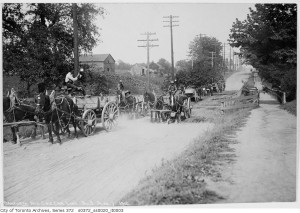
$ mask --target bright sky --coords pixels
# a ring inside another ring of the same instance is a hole
[[[200,33],[215,37],[222,42],[226,42],[229,37],[231,27],[236,18],[243,21],[249,13],[249,7],[254,8],[254,4],[244,3],[156,3],[103,3],[98,5],[104,8],[107,12],[104,18],[99,17],[97,21],[100,30],[102,42],[93,50],[93,54],[103,54],[110,53],[116,61],[120,60],[132,64],[136,63],[147,62],[147,49],[137,45],[145,45],[145,43],[137,40],[141,40],[146,39],[146,36],[141,34],[148,32],[157,33],[149,38],[154,39],[159,39],[152,44],[158,44],[160,47],[154,47],[150,49],[150,61],[157,62],[161,57],[171,62],[171,43],[170,28],[162,26],[170,24],[162,21],[169,21],[162,17],[171,15],[180,17],[175,19],[179,21],[178,26],[173,28],[173,38],[174,58],[175,64],[177,60],[187,59],[189,43]]]

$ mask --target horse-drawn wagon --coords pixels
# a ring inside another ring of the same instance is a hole
[[[107,131],[111,131],[117,124],[117,120],[119,116],[119,109],[114,96],[74,96],[72,101],[77,105],[79,113],[80,113],[81,117],[77,118],[79,127],[84,135],[88,136],[94,133],[96,126],[96,124],[101,122],[103,127]]]
[[[182,117],[187,118],[191,117],[191,99],[192,98],[187,95],[183,94],[182,95],[180,89],[170,96],[164,95],[157,97],[155,95],[151,95],[154,96],[153,106],[151,109],[151,120],[152,122],[156,121],[160,122],[161,121],[166,121],[169,123],[177,119],[178,122],[180,122]],[[149,93],[146,95],[150,97]]]

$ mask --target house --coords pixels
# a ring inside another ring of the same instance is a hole
[[[83,55],[79,57],[79,62],[81,66],[88,65],[94,69],[101,72],[105,71],[108,72],[115,72],[115,61],[113,57],[109,54],[95,54],[91,55]]]
[[[134,64],[130,70],[130,72],[132,75],[136,75],[145,76],[147,75],[147,67],[144,66],[139,64],[135,64],[135,66]],[[155,70],[149,69],[150,75],[156,74],[158,72]]]

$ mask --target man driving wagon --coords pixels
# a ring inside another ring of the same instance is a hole
[[[81,91],[82,95],[85,96],[85,92],[81,83],[80,82],[80,86],[77,86],[75,85],[76,81],[79,82],[77,81],[83,77],[83,70],[81,67],[80,71],[76,77],[73,77],[73,73],[72,75],[71,71],[67,73],[67,74],[65,78],[65,82],[67,86],[67,88],[71,88],[70,94],[71,92],[71,94],[75,91]]]
[[[171,96],[173,96],[177,90],[177,87],[173,80],[172,79],[168,88],[168,93],[169,91],[170,98],[169,99],[171,104]]]

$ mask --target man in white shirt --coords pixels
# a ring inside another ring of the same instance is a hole
[[[76,91],[77,90],[82,91],[83,95],[85,95],[85,93],[83,89],[81,88],[83,87],[78,87],[75,85],[74,84],[78,79],[81,76],[79,72],[78,75],[75,77],[74,78],[71,72],[68,72],[65,78],[65,82],[67,86],[67,87],[72,88],[72,91]]]

